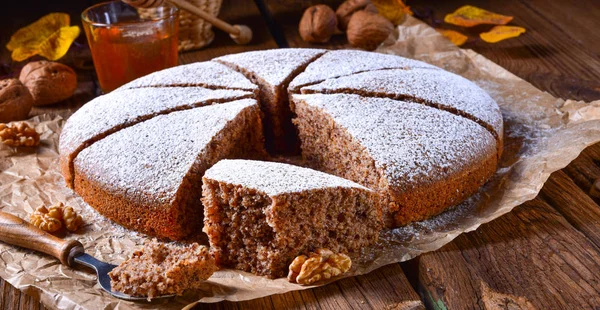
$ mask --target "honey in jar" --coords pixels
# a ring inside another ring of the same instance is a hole
[[[178,59],[178,16],[175,7],[163,7],[155,9],[155,17],[141,18],[137,10],[119,1],[114,1],[97,5],[86,10],[82,16],[99,84],[104,93],[109,92],[128,82],[147,74],[177,65]],[[102,12],[106,13],[103,17]]]

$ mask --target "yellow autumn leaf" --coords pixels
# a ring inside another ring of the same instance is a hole
[[[477,7],[466,5],[461,7],[454,12],[445,16],[444,21],[447,23],[466,27],[470,27],[482,24],[487,24],[504,25],[510,22],[513,18],[512,16],[508,16],[495,13]]]
[[[78,26],[69,26],[70,22],[70,18],[68,14],[62,13],[50,13],[31,24],[22,28],[15,32],[6,46],[8,50],[13,52],[11,56],[14,61],[23,61],[30,57],[38,54],[50,60],[56,60],[64,56],[72,43],[80,35],[80,30]]]
[[[510,38],[516,37],[521,34],[526,32],[526,28],[515,26],[496,26],[489,31],[480,34],[480,38],[486,42],[490,43],[494,43]]]
[[[410,8],[410,7],[405,4],[403,0],[371,0],[371,2],[377,9],[379,14],[383,16],[389,20],[395,25],[399,24],[403,21],[406,14],[413,15],[413,13]]]
[[[467,40],[468,36],[456,31],[447,29],[436,29],[436,31],[437,31],[456,45],[459,46],[463,45]]]

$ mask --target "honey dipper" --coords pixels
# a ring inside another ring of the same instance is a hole
[[[242,25],[231,25],[205,12],[184,0],[121,0],[125,3],[138,8],[144,8],[157,7],[166,2],[188,11],[198,16],[218,28],[230,34],[230,36],[237,44],[246,44],[250,42],[252,38],[252,31],[248,26]]]

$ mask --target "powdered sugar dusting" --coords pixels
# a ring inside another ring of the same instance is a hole
[[[382,98],[367,98],[352,94],[308,94],[306,95],[293,95],[293,99],[321,109],[330,115],[338,125],[344,128],[367,149],[379,167],[383,169],[391,185],[406,188],[418,183],[439,181],[481,160],[481,155],[495,153],[496,142],[493,136],[484,128],[471,120],[440,110],[420,104]]]
[[[285,48],[283,49],[276,49],[260,51],[254,51],[228,55],[214,59],[214,61],[230,64],[244,69],[263,79],[269,84],[278,86],[283,84],[285,80],[289,78],[290,74],[300,67],[304,65],[312,59],[326,51],[318,49]]]
[[[248,160],[229,160],[225,159],[220,161],[205,172],[204,178],[210,179],[231,184],[239,185],[257,190],[265,193],[270,196],[275,196],[280,194],[300,192],[309,190],[338,187],[368,189],[358,184],[351,181],[315,170],[282,163]]]
[[[92,139],[112,130],[116,127],[130,125],[158,114],[180,109],[186,109],[212,103],[216,100],[232,100],[253,95],[252,93],[239,90],[214,90],[197,87],[182,88],[178,87],[131,89],[111,93],[96,98],[86,104],[68,119],[61,134],[59,150],[62,155],[70,154]]]
[[[124,85],[117,89],[117,91],[125,89],[145,87],[158,87],[162,86],[166,87],[177,86],[200,86],[210,88],[221,88],[238,89],[252,91],[256,91],[258,88],[240,73],[233,70],[222,64],[215,62],[209,61],[182,65],[152,73],[137,79]]]
[[[315,61],[308,65],[305,71],[300,74],[291,81],[289,88],[294,90],[302,86],[319,82],[332,78],[349,75],[360,72],[385,69],[421,68],[438,69],[440,68],[423,62],[394,55],[385,54],[358,50],[335,50],[326,53]]]
[[[233,102],[181,111],[159,116],[119,131],[99,141],[82,151],[74,161],[76,170],[81,171],[89,179],[102,185],[107,190],[125,194],[142,202],[163,204],[171,201],[185,176],[196,159],[216,135],[245,108],[258,105],[254,99],[244,99]]]
[[[333,79],[329,79],[321,83],[301,88],[302,92],[333,93],[350,90],[356,92],[373,93],[378,96],[389,96],[393,97],[408,96],[431,103],[436,104],[463,112],[475,119],[482,121],[494,130],[495,135],[501,137],[503,129],[502,115],[496,102],[482,89],[472,82],[458,75],[442,70],[426,70],[417,68],[408,70],[386,70],[365,72]]]

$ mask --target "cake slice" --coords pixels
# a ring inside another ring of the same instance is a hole
[[[68,119],[61,133],[59,146],[61,171],[68,187],[73,187],[73,168],[72,163],[77,154],[86,147],[114,132],[161,114],[207,105],[240,99],[254,96],[252,92],[237,90],[215,90],[199,87],[164,87],[156,88],[132,89],[112,92],[94,99],[83,106]]]
[[[307,65],[326,51],[321,49],[274,49],[262,51],[255,51],[223,56],[213,60],[224,64],[243,74],[260,88],[261,107],[265,117],[264,122],[265,136],[267,143],[267,150],[274,152],[286,152],[290,153],[297,149],[297,135],[291,121],[291,114],[289,106],[287,88],[291,79],[304,70]]]
[[[296,256],[321,248],[326,248],[334,252],[357,251],[375,242],[382,227],[380,199],[376,193],[356,183],[318,171],[282,163],[242,160],[222,160],[208,170],[203,178],[204,230],[208,235],[210,243],[217,265],[243,270],[273,278],[281,277],[287,274],[289,265]]]
[[[388,69],[399,69],[424,68],[440,70],[438,67],[419,61],[394,55],[385,54],[358,50],[335,50],[327,53],[308,65],[305,70],[293,79],[289,85],[289,90],[292,94],[298,92],[300,87],[321,82],[327,79],[350,75],[361,72]]]
[[[458,75],[445,71],[414,68],[405,70],[393,70],[371,71],[327,80],[321,83],[301,88],[301,93],[353,93],[371,97],[382,97],[417,102],[448,111],[454,114],[466,117],[478,123],[488,129],[498,142],[498,151],[502,151],[503,119],[499,107],[493,99],[482,89],[472,82]]]
[[[293,106],[297,117],[293,120],[298,127],[303,157],[315,168],[356,182],[381,193],[385,199],[384,216],[388,227],[401,226],[413,221],[419,221],[440,213],[449,207],[457,204],[474,193],[495,173],[497,161],[496,141],[490,132],[475,122],[457,115],[421,104],[383,98],[368,98],[353,94],[309,94],[305,95],[293,95]]]
[[[74,161],[74,190],[90,205],[107,217],[124,226],[150,235],[174,239],[181,239],[202,227],[201,178],[205,170],[221,159],[241,157],[257,158],[264,155],[264,141],[258,103],[251,98],[238,101],[174,112],[159,116],[116,132],[82,150]]]
[[[217,269],[214,260],[207,247],[194,243],[188,245],[173,243],[162,243],[154,239],[146,242],[142,248],[135,251],[130,258],[109,272],[111,280],[111,289],[131,296],[146,297],[150,300],[154,297],[173,294],[182,295],[185,290],[200,288],[203,284]]]
[[[118,88],[117,91],[120,90],[133,88],[152,87],[195,86],[199,86],[214,89],[234,89],[250,91],[258,93],[258,87],[252,83],[240,73],[233,70],[219,63],[207,61],[178,66],[162,70],[146,75],[128,83]]]

